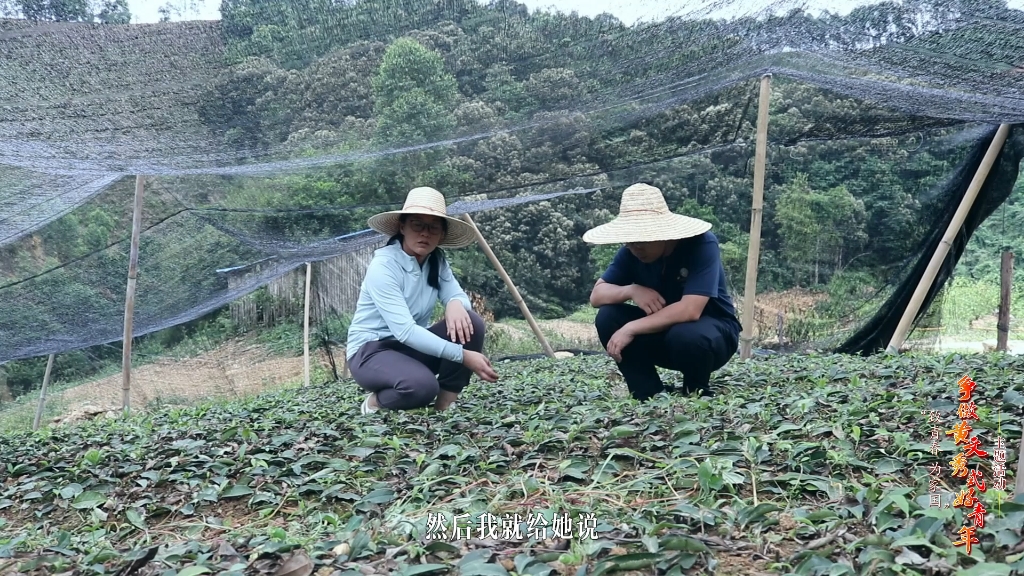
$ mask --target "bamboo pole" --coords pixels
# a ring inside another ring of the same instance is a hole
[[[52,370],[55,359],[55,354],[50,354],[48,360],[44,375],[40,396],[35,415],[32,428],[34,431],[40,428],[42,416],[45,406],[47,390],[51,377]]]
[[[1000,271],[1000,302],[997,326],[997,342],[996,351],[1005,352],[1008,347],[1009,326],[1010,322],[1011,292],[1013,272],[1013,253],[1009,250],[1003,250]]]
[[[132,230],[130,245],[130,256],[126,294],[123,340],[122,369],[122,402],[124,414],[128,415],[130,411],[131,361],[134,307],[138,265],[139,242],[144,191],[144,176],[136,176],[135,196],[133,210]]]
[[[543,334],[519,292],[472,219],[468,214],[463,214],[462,219],[473,227],[478,243],[508,288],[518,306],[540,343],[546,355],[550,357],[555,357],[553,350]]]
[[[310,306],[311,270],[311,265],[308,261],[305,266],[305,285],[304,308],[304,386],[308,387],[310,383],[310,366],[309,343],[309,328]]]
[[[768,117],[770,98],[770,74],[766,74],[761,77],[758,117],[752,205],[745,284],[745,292],[743,302],[743,314],[740,353],[742,359],[750,359],[753,337],[756,284],[759,259],[763,205],[763,194],[766,164]]]
[[[992,141],[942,239],[935,251],[885,351],[889,354],[897,354],[905,339],[912,323],[916,317],[925,298],[949,250],[956,235],[959,231],[977,196],[1009,133],[1010,124],[1001,124]]]

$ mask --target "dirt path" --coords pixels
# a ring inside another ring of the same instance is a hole
[[[130,402],[134,412],[142,411],[155,403],[192,404],[202,400],[246,397],[301,380],[303,376],[303,357],[273,357],[264,347],[239,340],[233,340],[211,351],[193,358],[183,359],[166,358],[135,368],[132,373]],[[122,395],[122,377],[119,373],[51,394],[46,404],[58,414],[50,423],[75,421],[101,414],[120,411]],[[600,346],[593,325],[563,320],[539,321],[544,332],[558,335],[561,339],[587,347]],[[530,330],[499,323],[493,326],[516,339],[534,339]],[[331,369],[326,354],[317,350],[312,357],[313,368]],[[344,350],[334,350],[339,373],[343,370]]]
[[[564,343],[569,343],[573,347],[581,347],[589,348],[600,347],[600,342],[594,324],[577,322],[563,319],[555,320],[538,320],[537,322],[543,333],[550,336],[555,336]],[[530,328],[507,324],[499,322],[493,324],[491,328],[501,332],[517,340],[534,340],[535,336]],[[552,342],[552,346],[557,346]]]
[[[583,323],[562,319],[544,321],[538,322],[542,330],[549,330],[569,340],[586,343],[599,347],[600,343],[595,326],[591,323]]]
[[[235,340],[197,357],[182,360],[164,359],[138,367],[132,371],[131,394],[130,400],[133,410],[143,410],[152,402],[192,403],[198,400],[218,398],[241,398],[303,379],[303,357],[272,357],[263,347]],[[61,408],[62,419],[77,419],[84,415],[120,410],[122,394],[122,377],[119,373],[52,394],[47,402]],[[311,367],[314,371],[318,365],[329,370],[329,362],[321,350],[311,356]],[[335,362],[343,363],[343,354],[335,351]]]
[[[992,339],[983,341],[963,341],[950,338],[941,337],[936,339],[934,343],[925,343],[912,346],[917,349],[939,352],[954,352],[987,353],[994,352],[996,347],[996,340]],[[1024,355],[1024,340],[1008,340],[1007,345],[1007,353],[1013,355]]]

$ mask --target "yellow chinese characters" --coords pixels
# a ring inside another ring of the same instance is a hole
[[[979,420],[973,394],[978,385],[966,374],[957,382],[959,392],[957,414],[960,421],[945,433],[952,437],[956,446],[962,447],[949,463],[953,477],[967,479],[966,485],[955,498],[953,502],[953,508],[966,508],[972,510],[964,517],[974,525],[963,525],[959,531],[960,539],[953,543],[957,546],[965,546],[966,553],[970,555],[973,545],[980,543],[975,532],[984,527],[986,509],[976,493],[983,493],[987,490],[980,469],[969,470],[969,458],[974,457],[982,459],[990,455],[982,448],[980,436],[971,436],[973,429],[969,421]]]

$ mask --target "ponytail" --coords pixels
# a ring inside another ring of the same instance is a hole
[[[427,281],[429,286],[437,290],[440,290],[439,279],[439,271],[441,263],[445,261],[444,254],[442,250],[438,247],[429,255],[428,260],[430,264],[430,268]]]

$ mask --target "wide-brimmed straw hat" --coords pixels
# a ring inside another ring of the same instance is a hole
[[[448,215],[445,199],[441,193],[435,189],[428,187],[418,187],[411,190],[408,194],[403,209],[385,212],[370,217],[367,222],[371,228],[390,238],[399,232],[400,226],[399,216],[403,214],[414,214],[436,216],[444,219],[448,222],[447,233],[438,245],[443,248],[460,248],[470,245],[476,240],[475,231],[468,223]]]
[[[633,242],[646,242],[682,239],[701,235],[712,228],[712,224],[703,220],[673,213],[669,209],[660,188],[639,182],[625,189],[622,196],[618,216],[611,221],[587,231],[583,236],[584,241],[593,244],[621,244]]]

